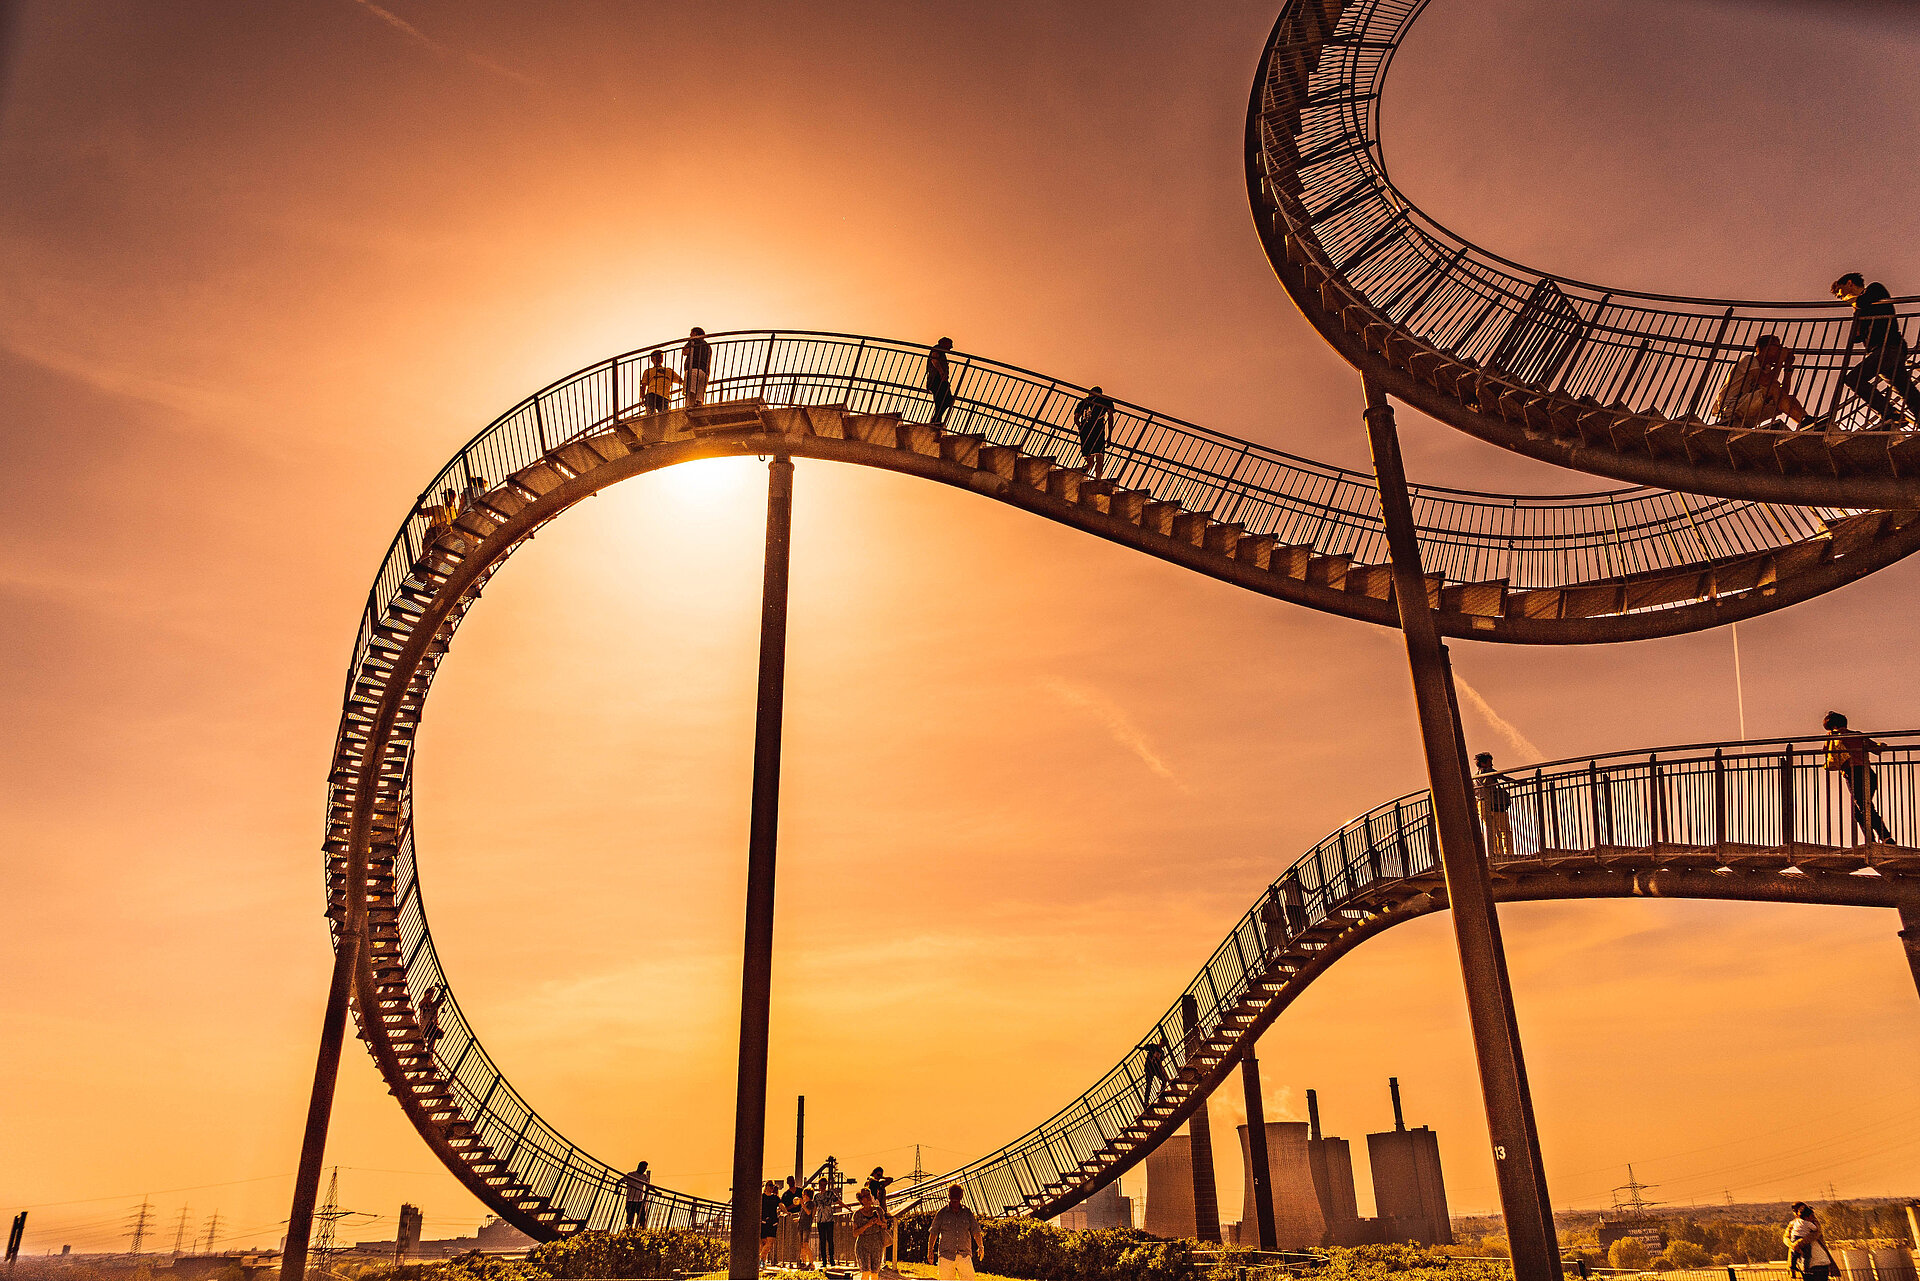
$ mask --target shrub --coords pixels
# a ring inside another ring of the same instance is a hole
[[[1608,1251],[1608,1263],[1616,1269],[1633,1270],[1643,1270],[1647,1268],[1651,1260],[1645,1245],[1632,1237],[1623,1237],[1613,1242]]]
[[[1678,1240],[1670,1243],[1664,1252],[1665,1256],[1673,1268],[1682,1269],[1702,1268],[1710,1265],[1712,1257],[1702,1245],[1686,1240]]]
[[[1451,1258],[1441,1251],[1407,1243],[1328,1249],[1324,1265],[1313,1275],[1319,1281],[1379,1281],[1390,1276],[1396,1281],[1511,1281],[1511,1267],[1501,1261]]]
[[[656,1231],[631,1229],[618,1232],[585,1232],[534,1247],[528,1254],[529,1264],[538,1276],[557,1278],[613,1278],[668,1277],[678,1272],[699,1273],[725,1268],[730,1260],[728,1242],[685,1230]],[[466,1281],[458,1278],[434,1278],[427,1281]],[[496,1281],[496,1278],[477,1277],[471,1281]],[[497,1281],[517,1281],[513,1277]]]

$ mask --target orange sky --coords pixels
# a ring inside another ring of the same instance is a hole
[[[1261,257],[1244,209],[1239,126],[1268,5],[566,4],[215,0],[150,5],[48,0],[22,8],[0,121],[0,431],[15,510],[0,565],[6,635],[0,775],[0,1214],[33,1205],[26,1249],[114,1248],[127,1207],[152,1190],[168,1244],[182,1203],[259,1243],[280,1235],[328,966],[317,848],[343,665],[375,562],[420,486],[466,436],[529,390],[607,354],[702,326],[841,329],[958,344],[1313,457],[1364,465],[1355,379],[1296,316]],[[799,465],[769,1152],[784,1151],[793,1094],[808,1094],[810,1157],[946,1166],[1000,1144],[1071,1098],[1133,1043],[1262,885],[1330,827],[1424,779],[1397,637],[1247,595],[958,492],[809,462]],[[421,739],[418,809],[426,894],[463,1005],[528,1098],[610,1161],[647,1157],[666,1184],[719,1196],[727,1184],[763,473],[718,461],[627,483],[553,526],[493,583],[445,665]],[[1809,298],[1851,266],[1920,293],[1912,221],[1920,22],[1903,5],[1457,0],[1434,5],[1397,65],[1383,119],[1395,178],[1441,220],[1515,258],[1623,286]],[[1555,1204],[1600,1205],[1629,1162],[1670,1200],[1915,1193],[1920,1016],[1888,913],[1758,906],[1580,903],[1503,913]],[[1389,1123],[1383,1078],[1400,1076],[1413,1120],[1439,1129],[1456,1212],[1495,1203],[1448,923],[1428,918],[1366,945],[1283,1017],[1260,1046],[1272,1118],[1318,1087],[1329,1130],[1353,1139]],[[1458,673],[1545,757],[1737,735],[1728,635],[1582,651],[1455,646]],[[1813,734],[1829,705],[1874,728],[1920,725],[1911,661],[1920,567],[1909,565],[1740,630],[1750,734]],[[406,1197],[426,1207],[429,1236],[472,1228],[482,1209],[434,1165],[358,1048],[348,1050],[330,1157],[374,1238]],[[1484,488],[1599,489],[1405,415],[1410,473]],[[1239,1204],[1233,1089],[1215,1099],[1223,1205]],[[1517,762],[1527,749],[1470,710],[1469,741]]]

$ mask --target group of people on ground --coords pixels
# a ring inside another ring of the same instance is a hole
[[[1848,345],[1862,348],[1862,358],[1844,370],[1839,381],[1874,413],[1880,430],[1908,430],[1920,421],[1920,395],[1908,366],[1909,352],[1889,290],[1879,282],[1868,283],[1861,272],[1849,272],[1832,283],[1832,295],[1853,307]],[[1821,425],[1790,389],[1795,355],[1777,334],[1769,333],[1757,337],[1751,350],[1736,360],[1710,407],[1716,423],[1749,430],[1783,418],[1798,428]],[[1905,407],[1904,415],[1880,384],[1896,393]]]
[[[784,1184],[768,1179],[761,1188],[760,1263],[776,1263],[783,1227],[794,1234],[787,1249],[796,1257],[785,1260],[805,1265],[838,1266],[840,1248],[850,1245],[854,1264],[862,1278],[878,1278],[890,1254],[898,1261],[897,1220],[888,1208],[888,1189],[894,1180],[877,1166],[856,1193],[856,1204],[846,1212],[837,1170],[831,1163],[818,1181],[805,1182],[788,1175]],[[956,1184],[948,1190],[948,1203],[937,1212],[930,1227],[928,1261],[935,1263],[940,1278],[974,1277],[973,1261],[983,1254],[983,1238],[977,1217],[964,1204],[964,1189]]]

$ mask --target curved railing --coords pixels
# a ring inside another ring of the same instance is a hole
[[[1576,495],[1500,495],[1415,485],[1413,501],[1427,571],[1460,582],[1503,580],[1514,590],[1564,586],[1684,567],[1804,541],[1852,509],[1761,504],[1642,488]],[[1369,474],[1312,461],[1119,401],[1110,433],[1109,479],[1291,544],[1378,564],[1388,560],[1377,491]],[[858,413],[898,412],[924,422],[932,406],[921,380],[928,347],[893,340],[827,333],[754,331],[714,335],[710,402],[751,396],[775,405],[841,404]],[[511,474],[636,407],[640,371],[655,350],[679,357],[677,342],[637,349],[581,370],[527,398],[476,435],[428,485],[421,501]],[[1071,414],[1086,388],[981,357],[956,352],[951,360],[956,401],[946,425],[1025,450],[1076,459],[1079,445]],[[355,652],[356,662],[420,553],[431,524],[422,506],[397,532],[371,590]]]
[[[1844,389],[1840,375],[1862,352],[1850,346],[1852,308],[1840,302],[1755,302],[1670,296],[1595,285],[1520,265],[1471,243],[1419,209],[1389,179],[1380,143],[1378,109],[1387,68],[1426,0],[1288,0],[1269,43],[1249,118],[1249,178],[1264,236],[1270,233],[1269,252],[1317,269],[1294,293],[1304,310],[1341,311],[1351,298],[1404,337],[1496,378],[1553,397],[1662,419],[1695,422],[1711,417],[1710,405],[1733,362],[1763,334],[1777,334],[1797,355],[1791,389],[1824,427],[1854,431],[1878,427],[1879,417]],[[1920,298],[1898,298],[1899,326],[1909,338],[1919,331]],[[1875,432],[1874,466],[1886,470],[1885,450],[1908,434]],[[1790,468],[1798,461],[1790,453],[1762,465]],[[1686,463],[1720,465],[1728,460],[1687,457]]]
[[[1150,1149],[1146,1080],[1149,1046],[1163,1046],[1167,1075],[1176,1076],[1194,1060],[1231,1063],[1232,1048],[1262,1030],[1245,1016],[1289,944],[1402,881],[1437,878],[1438,861],[1428,793],[1421,790],[1377,806],[1322,839],[1263,892],[1184,990],[1120,1062],[1081,1097],[1020,1138],[988,1156],[900,1191],[909,1202],[935,1197],[950,1183],[965,1183],[971,1204],[997,1212],[1058,1213],[1098,1186],[1087,1166],[1136,1135],[1133,1155],[1100,1166],[1098,1183],[1108,1182]],[[1700,849],[1738,861],[1747,851],[1779,851],[1782,861],[1866,869],[1879,853],[1898,859],[1904,877],[1920,866],[1920,730],[1875,736],[1889,748],[1877,758],[1879,811],[1899,845],[1863,845],[1843,777],[1824,769],[1825,746],[1780,739],[1685,746],[1558,761],[1507,774],[1513,842],[1510,864],[1597,850],[1642,849],[1654,865],[1664,850]]]

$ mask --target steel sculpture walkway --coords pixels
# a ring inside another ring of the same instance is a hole
[[[1381,155],[1379,105],[1387,70],[1427,0],[1288,0],[1269,40],[1249,103],[1245,169],[1256,223],[1274,269],[1305,316],[1344,357],[1397,398],[1482,439],[1546,461],[1628,481],[1759,500],[1910,508],[1920,505],[1920,432],[1877,430],[1878,418],[1842,387],[1852,310],[1841,303],[1764,303],[1665,296],[1595,285],[1528,268],[1473,245],[1420,210],[1392,184]],[[1832,430],[1740,429],[1703,420],[1732,362],[1765,333],[1777,334],[1800,355],[1793,390]],[[1920,299],[1898,299],[1901,328],[1914,338]]]
[[[955,357],[957,402],[945,431],[927,426],[920,346],[841,335],[752,333],[716,336],[710,407],[640,418],[633,411],[647,349],[593,365],[527,399],[472,440],[425,490],[469,495],[453,528],[439,531],[418,511],[399,529],[370,594],[357,639],[331,773],[326,882],[336,934],[356,899],[367,908],[367,939],[354,980],[354,1015],[390,1087],[432,1148],[475,1195],[537,1238],[624,1221],[619,1172],[559,1134],[504,1079],[449,992],[430,1040],[418,1004],[430,988],[447,986],[426,920],[412,826],[413,739],[432,680],[460,622],[507,557],[548,521],[613,482],[699,458],[777,454],[878,467],[962,487],[1251,590],[1349,617],[1395,625],[1372,480],[1122,405],[1113,433],[1114,477],[1095,482],[1078,466],[1071,412],[1083,389],[979,358]],[[1561,499],[1422,490],[1419,499],[1431,600],[1448,632],[1496,641],[1549,643],[1676,634],[1771,610],[1854,579],[1913,551],[1920,527],[1910,513],[1758,505],[1642,490]],[[965,1180],[982,1207],[1052,1215],[1112,1180],[1175,1127],[1230,1067],[1240,1047],[1337,956],[1388,924],[1444,906],[1420,797],[1398,801],[1338,832],[1275,884],[1265,925],[1256,906],[1150,1036],[1167,1036],[1170,1083],[1150,1100],[1142,1097],[1137,1050],[1070,1107],[1002,1151],[936,1181]],[[1911,849],[1851,850],[1805,754],[1744,746],[1716,757],[1599,762],[1541,772],[1518,809],[1537,818],[1521,849],[1537,856],[1501,869],[1506,897],[1657,893],[1890,905],[1915,868]],[[654,1225],[715,1225],[728,1207],[656,1187]],[[1888,778],[1896,831],[1913,839],[1912,769],[1905,745]],[[1705,827],[1698,788],[1717,778],[1712,826]],[[1177,1024],[1190,998],[1196,1034],[1184,1040]]]

